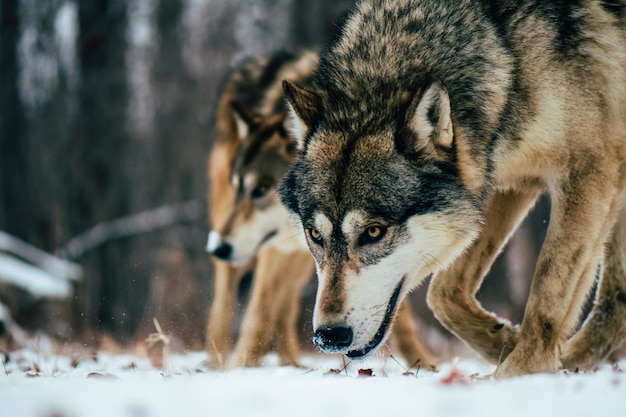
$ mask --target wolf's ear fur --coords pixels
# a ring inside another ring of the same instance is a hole
[[[255,117],[247,110],[237,101],[233,101],[231,104],[232,115],[235,122],[236,132],[237,137],[241,141],[245,140],[250,134],[252,130],[256,127]]]
[[[439,82],[433,82],[415,96],[407,111],[406,119],[407,127],[418,137],[413,150],[418,151],[429,145],[433,145],[437,148],[442,149],[450,149],[453,144],[453,132],[449,97],[447,91],[443,88]]]
[[[304,150],[305,140],[310,131],[314,126],[319,114],[321,102],[320,97],[316,94],[303,88],[297,86],[289,81],[283,80],[283,87],[287,101],[288,109],[288,127],[291,134],[296,141],[298,149]]]

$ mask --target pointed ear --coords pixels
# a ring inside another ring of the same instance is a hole
[[[287,101],[289,117],[288,115],[288,123],[289,131],[296,141],[298,149],[303,150],[305,146],[305,140],[307,136],[313,128],[319,116],[321,109],[321,98],[316,94],[303,88],[297,86],[289,81],[283,80],[283,87]]]
[[[295,157],[299,144],[292,132],[292,122],[289,115],[286,115],[281,122],[282,135],[286,142],[286,151],[289,156]]]
[[[237,101],[232,101],[231,105],[233,120],[235,121],[236,131],[237,137],[242,141],[246,139],[250,135],[251,131],[255,128],[256,124],[254,116],[250,113]]]
[[[434,146],[435,149],[441,149],[446,150],[451,148],[453,144],[453,132],[449,97],[447,91],[443,88],[439,82],[433,82],[425,88],[422,92],[417,94],[407,110],[406,119],[407,127],[414,133],[417,138],[413,150],[417,151],[427,146]]]

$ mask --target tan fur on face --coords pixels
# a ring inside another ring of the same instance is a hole
[[[231,101],[236,98],[234,86],[242,82],[246,71],[234,73],[222,93],[217,113],[217,137],[208,161],[209,199],[209,220],[214,232],[213,237],[221,239],[235,232],[240,236],[253,235],[255,228],[279,221],[283,235],[267,244],[261,249],[256,248],[253,258],[245,265],[237,267],[215,259],[214,279],[215,289],[209,313],[206,344],[210,355],[209,364],[214,367],[227,368],[261,365],[263,356],[271,349],[276,349],[281,365],[296,365],[299,360],[299,339],[296,325],[300,311],[302,287],[313,274],[313,261],[309,252],[296,238],[300,233],[292,229],[287,213],[275,198],[275,191],[264,201],[270,208],[261,213],[248,201],[238,207],[234,207],[237,183],[231,177],[231,164],[242,143],[241,132],[247,132],[246,126],[237,126],[237,120],[232,117]],[[256,111],[256,123],[268,127],[283,123],[284,114],[272,114],[277,101],[282,100],[281,82],[284,77],[298,82],[307,79],[317,61],[317,54],[306,52],[292,65],[286,66],[272,85],[268,86]],[[407,362],[412,364],[419,360],[423,366],[436,369],[436,361],[419,337],[409,307],[402,311],[402,326],[393,334]],[[234,349],[231,349],[230,330],[236,307],[236,291],[242,274],[253,267],[254,272],[252,290]],[[294,156],[288,152],[283,138],[273,135],[258,152],[264,153],[271,149],[279,149],[278,154],[283,161]],[[253,78],[259,76],[267,62],[266,57],[246,66],[247,73]],[[253,175],[244,179],[249,189],[256,179]]]
[[[230,324],[234,317],[236,305],[236,291],[240,279],[250,265],[235,267],[223,261],[215,260],[213,273],[214,287],[213,301],[208,312],[208,318],[206,336],[206,348],[209,353],[209,365],[213,367],[221,367],[225,366],[230,348]],[[208,161],[209,201],[215,202],[209,206],[209,220],[211,224],[220,224],[224,222],[230,210],[230,201],[234,200],[234,193],[230,184],[230,171],[229,162],[234,155],[238,141],[233,140],[228,142],[215,144]]]
[[[209,311],[206,344],[209,355],[209,365],[217,367],[257,366],[274,342],[282,364],[296,364],[298,357],[298,339],[295,325],[299,311],[298,295],[303,285],[311,276],[313,265],[309,255],[304,256],[301,249],[297,249],[295,254],[277,252],[273,248],[262,251],[246,265],[235,267],[223,261],[215,260],[213,300]],[[228,222],[234,223],[232,208],[235,198],[235,191],[231,179],[231,163],[242,141],[231,104],[238,96],[238,89],[242,85],[254,85],[253,80],[261,76],[263,68],[268,63],[268,58],[263,57],[245,64],[231,75],[222,92],[216,114],[216,139],[208,159],[207,170],[209,186],[209,222],[215,230],[226,230]],[[236,307],[236,291],[241,275],[250,268],[254,268],[254,281],[251,298],[236,346],[234,355],[230,358],[230,330]],[[295,65],[285,67],[285,75],[300,79],[309,76],[317,61],[317,55],[307,51],[297,60]],[[277,123],[271,115],[277,101],[282,99],[281,78],[267,88],[263,101],[256,110],[261,114],[270,115],[267,123]],[[267,299],[274,288],[280,288],[275,297]],[[251,210],[241,210],[245,217],[251,217]],[[283,279],[285,272],[290,279]]]

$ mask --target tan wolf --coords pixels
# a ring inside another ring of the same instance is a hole
[[[230,75],[222,91],[216,115],[217,135],[208,163],[211,232],[208,239],[207,249],[215,258],[215,288],[207,329],[207,346],[211,354],[212,365],[229,367],[258,366],[262,357],[274,346],[278,353],[281,364],[295,365],[298,360],[298,334],[296,325],[300,309],[302,288],[313,274],[314,263],[300,233],[291,226],[288,212],[280,202],[277,193],[277,185],[295,157],[295,144],[287,135],[284,125],[286,110],[281,80],[291,78],[307,86],[318,62],[318,53],[306,52],[296,55],[282,52],[247,61]],[[422,366],[434,368],[436,361],[417,336],[416,327],[407,306],[395,332],[399,350],[410,365],[420,358]],[[252,290],[233,355],[227,360],[230,348],[229,335],[235,307],[236,291],[240,276],[249,268],[254,268]]]
[[[626,335],[626,208],[623,201],[626,184],[626,5],[625,1],[565,0],[369,0],[360,2],[345,19],[340,35],[324,50],[312,88],[305,89],[287,81],[284,86],[290,104],[291,130],[298,142],[298,156],[281,186],[281,198],[300,223],[316,263],[319,283],[314,314],[315,343],[323,350],[360,358],[374,351],[385,339],[397,305],[414,288],[431,276],[427,302],[441,323],[485,357],[499,364],[495,377],[557,371],[561,366],[591,366],[614,353]],[[552,205],[549,229],[536,267],[523,321],[519,327],[484,310],[475,296],[490,266],[524,216],[542,192],[548,192]],[[598,264],[604,265],[593,310],[576,335],[583,303],[591,291]]]

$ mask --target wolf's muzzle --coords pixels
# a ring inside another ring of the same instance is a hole
[[[352,344],[353,332],[351,328],[343,327],[328,327],[316,330],[313,340],[314,344],[324,351],[327,352],[333,352],[340,351],[348,347]]]
[[[383,319],[377,332],[367,345],[360,349],[352,350],[346,353],[346,356],[352,359],[362,358],[373,352],[385,338],[393,320],[401,289],[405,279],[404,276],[395,289],[390,299]]]
[[[229,244],[224,242],[217,246],[217,248],[213,251],[211,253],[212,255],[222,260],[229,261],[231,258],[232,250],[232,246]]]
[[[206,249],[209,253],[221,260],[229,261],[231,257],[233,249],[231,245],[221,239],[219,234],[215,231],[211,231],[208,236],[207,244]]]
[[[326,353],[340,352],[352,359],[362,358],[373,352],[385,338],[393,319],[399,299],[400,292],[405,279],[404,276],[399,284],[395,288],[388,303],[386,311],[382,321],[374,337],[364,346],[358,349],[351,350],[347,350],[352,345],[353,337],[353,329],[348,327],[343,327],[339,326],[333,327],[324,327],[316,330],[313,340],[314,344]]]

